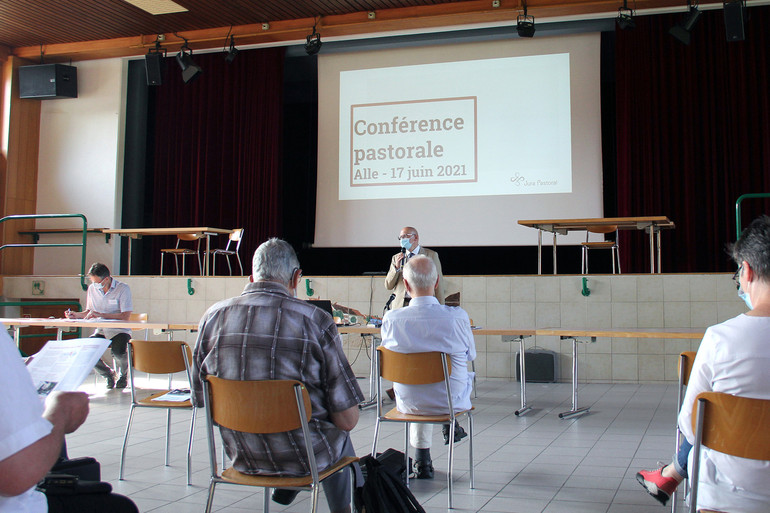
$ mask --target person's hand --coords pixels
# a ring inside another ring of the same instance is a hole
[[[85,315],[84,319],[94,319],[99,317],[98,312],[95,312],[91,310]]]
[[[398,269],[402,267],[402,263],[405,257],[405,253],[399,253],[396,257],[396,268]]]
[[[58,392],[54,391],[46,399],[44,417],[56,426],[60,426],[65,434],[72,433],[85,422],[89,412],[89,399],[87,394],[82,392]]]
[[[72,311],[69,309],[65,311],[64,314],[66,318],[75,318]]]

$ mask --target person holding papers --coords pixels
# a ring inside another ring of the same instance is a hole
[[[87,291],[86,309],[80,312],[65,311],[65,317],[73,319],[108,319],[128,321],[133,308],[131,292],[128,285],[111,277],[108,267],[101,263],[94,263],[88,271],[87,276],[92,282]],[[120,328],[98,328],[92,336],[110,339],[112,356],[119,366],[114,370],[108,366],[100,359],[95,366],[96,371],[106,379],[107,388],[125,388],[127,384],[127,371],[128,367],[127,350],[127,345],[130,339],[131,330]]]

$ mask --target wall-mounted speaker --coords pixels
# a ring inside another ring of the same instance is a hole
[[[145,63],[147,83],[148,86],[156,86],[162,84],[162,72],[161,65],[163,56],[159,53],[149,53],[145,55]]]
[[[742,0],[724,2],[723,7],[726,35],[727,42],[740,41],[746,40],[745,39],[744,5]]]
[[[20,98],[43,99],[77,98],[77,67],[61,64],[45,64],[41,65],[23,66],[18,68],[19,80],[19,92]]]

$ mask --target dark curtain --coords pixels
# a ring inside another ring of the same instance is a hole
[[[633,31],[616,30],[617,143],[618,216],[665,215],[676,223],[676,229],[663,233],[663,272],[703,272],[730,271],[735,269],[724,250],[726,243],[736,240],[735,203],[740,194],[770,191],[770,37],[766,28],[770,22],[770,7],[747,9],[747,36],[744,42],[726,42],[722,10],[705,11],[692,32],[692,43],[687,47],[668,34],[668,29],[681,20],[680,15],[639,17]],[[621,253],[624,268],[637,273],[649,269],[648,251],[643,233],[626,232],[621,235]],[[768,209],[769,202],[754,200],[744,203],[743,226],[759,213]],[[623,252],[624,247],[637,249]]]
[[[284,49],[272,49],[241,51],[232,63],[227,63],[221,53],[193,55],[194,60],[204,71],[194,82],[183,84],[179,67],[173,58],[166,59],[163,84],[155,88],[151,116],[153,125],[154,167],[152,227],[203,226],[222,228],[245,228],[241,251],[245,274],[249,274],[251,255],[256,245],[271,236],[281,236],[282,189],[281,168],[283,63]],[[176,238],[152,237],[152,274],[159,272],[161,247],[174,247]],[[212,237],[212,248],[224,247],[226,236]],[[228,273],[222,257],[218,262],[218,274]],[[198,266],[188,259],[188,274],[196,274]],[[165,263],[165,273],[174,273],[170,257]]]

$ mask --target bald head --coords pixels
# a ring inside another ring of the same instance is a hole
[[[436,287],[438,283],[438,273],[434,262],[429,258],[421,254],[410,259],[407,263],[403,272],[403,276],[408,292],[412,297],[429,296],[433,296]]]

